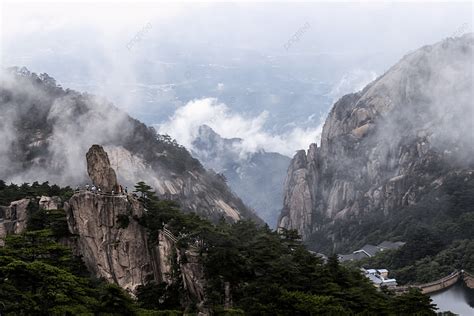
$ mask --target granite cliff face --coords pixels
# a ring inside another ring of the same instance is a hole
[[[311,144],[307,156],[304,150],[298,151],[292,161],[288,169],[287,177],[284,184],[286,191],[284,197],[284,207],[280,216],[279,223],[279,227],[298,230],[304,239],[308,237],[311,229],[312,221],[312,210],[315,193],[314,190],[317,171],[316,164],[316,152],[317,148],[315,144]]]
[[[144,230],[136,221],[132,220],[126,228],[120,228],[116,219],[120,215],[129,217],[142,215],[143,210],[139,202],[126,196],[111,196],[95,194],[88,191],[77,193],[66,203],[67,220],[70,232],[77,237],[77,251],[81,255],[89,270],[94,274],[133,292],[137,285],[144,283],[147,277],[153,273],[150,257],[147,250],[146,236]]]
[[[28,204],[30,203],[30,199],[22,199],[17,201],[11,202],[8,207],[4,207],[0,206],[0,246],[4,246],[4,238],[9,234],[18,234],[24,232],[26,229],[28,212],[27,211]]]
[[[80,184],[89,183],[88,171],[82,155],[94,144],[100,144],[105,147],[112,165],[119,175],[117,180],[125,187],[131,188],[139,181],[145,181],[155,189],[160,197],[178,201],[184,211],[192,211],[216,221],[223,217],[232,221],[244,218],[251,218],[261,222],[256,215],[236,196],[231,192],[224,181],[214,172],[208,171],[181,146],[165,135],[160,135],[153,129],[132,118],[102,98],[68,89],[64,89],[46,74],[37,75],[24,68],[16,69],[0,73],[0,179],[16,183],[42,181],[75,187]],[[99,179],[91,179],[110,192],[115,182],[112,173],[108,172]],[[90,159],[102,159],[93,155]]]
[[[59,197],[55,196],[41,196],[38,202],[38,205],[40,209],[47,210],[56,210],[61,208],[63,204],[61,199]]]
[[[138,220],[146,211],[141,203],[135,196],[119,192],[115,194],[86,191],[81,191],[75,193],[64,206],[66,213],[69,230],[72,235],[71,242],[77,255],[81,256],[89,270],[96,276],[118,285],[133,294],[137,287],[151,281],[172,283],[173,263],[178,264],[184,288],[190,300],[200,302],[204,301],[204,275],[197,254],[190,249],[183,249],[178,247],[176,238],[168,231],[161,231],[156,241],[150,241],[144,227],[139,224]],[[107,158],[107,154],[101,146],[93,145],[87,155],[88,168],[92,179],[104,179],[104,175],[116,175]],[[93,182],[106,188],[105,183]],[[100,157],[100,159],[92,159],[91,156]]]
[[[355,244],[345,233],[358,231],[360,236],[370,233],[362,229],[368,220],[387,218],[403,208],[416,204],[425,194],[441,187],[448,176],[454,176],[460,179],[473,175],[474,155],[473,52],[474,40],[471,34],[458,38],[451,38],[430,46],[426,46],[406,56],[383,75],[359,92],[345,96],[335,103],[324,125],[320,148],[313,143],[307,152],[301,151],[296,154],[288,170],[284,203],[278,226],[298,230],[308,244],[314,249],[328,251],[347,249]]]
[[[204,301],[204,274],[201,265],[198,260],[198,254],[188,250],[183,253],[172,236],[159,232],[157,244],[151,247],[145,230],[136,219],[142,216],[144,211],[142,204],[131,195],[113,195],[97,194],[87,191],[75,194],[65,205],[69,229],[73,236],[72,243],[77,255],[82,257],[88,269],[96,276],[118,285],[133,294],[138,286],[153,281],[171,284],[173,281],[170,276],[173,268],[173,261],[178,263],[185,290],[190,300],[200,302]],[[129,218],[129,223],[125,226],[120,225],[118,219],[120,215]]]
[[[97,145],[93,145],[89,150],[86,155],[87,165],[87,170],[90,178],[95,186],[102,189],[106,192],[113,192],[111,191],[119,192],[120,188],[117,182],[117,178],[115,172],[111,166],[110,167],[110,162],[107,154],[101,146]]]
[[[37,204],[38,209],[49,210],[56,210],[62,207],[62,202],[60,198],[56,196],[48,197],[50,196],[39,196],[35,198],[25,198],[11,202],[9,206],[0,206],[0,246],[4,246],[4,238],[9,234],[20,234],[26,231],[28,219],[28,207],[30,203]]]

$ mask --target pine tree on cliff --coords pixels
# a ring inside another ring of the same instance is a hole
[[[145,182],[141,181],[135,185],[135,191],[133,192],[140,193],[140,198],[152,199],[156,197],[155,193],[156,192],[152,191],[152,187],[146,184]]]

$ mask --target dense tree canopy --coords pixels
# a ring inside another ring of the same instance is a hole
[[[254,315],[313,315],[322,314],[345,315],[360,313],[383,315],[399,315],[399,304],[407,304],[405,311],[427,315],[434,315],[429,297],[418,293],[411,292],[398,297],[387,291],[379,291],[356,269],[349,269],[340,265],[336,256],[330,257],[327,263],[305,249],[295,231],[276,232],[265,226],[260,226],[251,221],[240,221],[232,224],[223,220],[215,225],[193,214],[181,213],[177,204],[170,201],[161,201],[155,198],[153,194],[148,193],[144,201],[147,211],[139,221],[147,229],[150,240],[155,240],[159,230],[165,226],[177,236],[182,247],[186,247],[188,243],[198,241],[207,284],[206,293],[207,297],[206,306],[216,312],[223,312],[227,301],[233,306],[232,313]],[[165,289],[166,285],[150,284],[139,289],[139,303],[146,307],[155,307],[164,302],[171,303]],[[179,308],[179,303],[187,300],[183,298],[165,308]],[[153,294],[161,297],[158,303],[152,300]],[[415,299],[425,303],[417,305],[412,303]],[[179,296],[180,292],[173,289]],[[229,290],[227,296],[226,286]]]
[[[224,220],[214,224],[193,214],[182,213],[175,202],[159,200],[146,184],[139,183],[136,190],[144,194],[140,198],[145,208],[144,217],[128,219],[138,221],[146,230],[151,244],[156,243],[158,232],[165,227],[178,237],[177,247],[184,250],[191,244],[198,249],[199,260],[203,266],[206,280],[206,294],[205,307],[219,315],[316,315],[320,314],[339,315],[366,314],[388,315],[411,314],[430,315],[434,314],[429,297],[417,292],[411,292],[398,297],[387,291],[377,291],[369,281],[357,270],[340,266],[336,256],[330,257],[326,262],[306,250],[295,231],[277,232],[248,220],[230,224]],[[190,312],[197,311],[196,302],[191,301],[184,288],[180,275],[178,257],[173,258],[172,284],[150,282],[137,288],[135,300],[117,286],[92,278],[86,270],[80,258],[73,256],[71,249],[57,242],[65,237],[70,238],[65,227],[65,212],[60,210],[45,211],[33,206],[29,212],[28,231],[22,234],[7,236],[5,246],[0,249],[0,312],[9,315],[179,315],[183,311]],[[19,196],[26,196],[19,187]],[[29,184],[22,189],[31,190]]]
[[[47,182],[42,183],[34,182],[30,185],[29,183],[24,183],[19,186],[12,183],[8,185],[2,180],[0,180],[0,205],[9,205],[10,202],[22,199],[27,197],[48,196],[58,196],[65,200],[71,197],[74,191],[69,187],[62,188],[56,185],[51,185]]]
[[[37,231],[29,231],[20,235],[7,236],[5,247],[0,248],[0,297],[0,310],[7,315],[67,315],[90,314],[103,312],[118,315],[130,315],[135,313],[133,300],[117,286],[109,284],[90,278],[81,261],[73,256],[70,249],[57,243],[50,229]]]
[[[474,175],[460,176],[453,174],[446,179],[442,186],[422,197],[418,203],[403,208],[385,218],[378,218],[378,223],[366,227],[367,233],[359,238],[353,237],[354,250],[364,243],[372,243],[376,244],[384,240],[402,240],[407,243],[398,250],[381,252],[374,257],[355,263],[360,266],[369,267],[383,267],[389,269],[400,284],[430,282],[448,275],[456,270],[474,271]]]

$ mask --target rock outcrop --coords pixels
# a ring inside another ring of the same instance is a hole
[[[306,242],[316,250],[332,251],[342,249],[351,242],[343,233],[357,230],[367,218],[387,217],[403,208],[417,203],[424,194],[442,185],[447,175],[454,173],[461,178],[472,174],[474,153],[473,54],[473,34],[446,40],[431,46],[424,47],[406,56],[382,76],[357,93],[346,95],[335,103],[324,125],[319,149],[314,143],[307,152],[301,151],[295,155],[288,171],[284,204],[279,223],[281,227],[298,230]]]
[[[81,93],[55,85],[49,76],[32,73],[25,69],[13,70],[3,73],[0,79],[0,112],[2,116],[0,127],[0,161],[5,168],[0,169],[0,178],[8,182],[22,182],[47,181],[63,186],[69,185],[73,187],[90,181],[86,174],[94,170],[88,170],[83,158],[84,153],[94,144],[102,144],[107,152],[111,165],[119,175],[117,180],[125,187],[133,188],[138,181],[145,181],[154,188],[160,197],[178,201],[184,211],[195,212],[216,221],[223,217],[231,221],[242,219],[252,219],[261,222],[258,218],[228,187],[224,180],[216,173],[205,169],[197,159],[193,158],[187,150],[165,135],[160,135],[152,128],[132,118],[105,100],[86,93]],[[110,170],[92,180],[105,191],[111,191],[116,182]],[[107,162],[106,156],[97,152],[90,157],[100,163]]]
[[[56,210],[62,207],[62,201],[59,197],[55,196],[50,197],[48,196],[41,196],[38,202],[39,208],[45,210]]]
[[[7,234],[17,234],[21,233],[25,231],[27,226],[27,219],[28,213],[27,209],[30,199],[22,199],[17,201],[11,202],[8,207],[0,207],[0,246],[4,246],[4,239]]]
[[[88,151],[86,155],[87,163],[87,170],[90,178],[95,186],[102,189],[105,192],[113,192],[111,191],[119,192],[120,188],[118,184],[116,175],[114,170],[111,166],[108,156],[102,146],[96,145],[92,145]]]
[[[180,249],[176,243],[176,238],[169,234],[159,232],[157,242],[149,241],[145,230],[137,221],[143,214],[144,210],[142,204],[131,195],[106,195],[83,191],[75,194],[65,205],[69,230],[74,235],[73,244],[76,254],[82,257],[88,269],[96,276],[118,285],[133,294],[137,287],[151,281],[172,283],[173,266],[174,262],[178,264],[184,287],[190,301],[204,302],[204,272],[197,253],[191,249]]]
[[[187,293],[188,298],[191,302],[193,300],[199,302],[199,308],[205,311],[202,305],[205,300],[205,288],[206,284],[204,270],[197,250],[191,248],[185,250],[178,258],[178,262],[181,262],[180,266],[181,276],[183,280],[184,288]]]
[[[66,204],[67,218],[70,232],[77,237],[76,243],[78,252],[82,257],[88,269],[96,275],[105,279],[133,292],[137,286],[144,283],[153,272],[151,260],[148,251],[145,230],[132,218],[136,216],[141,217],[143,209],[137,200],[129,199],[125,196],[115,196],[99,195],[86,191],[75,194]],[[125,227],[119,227],[118,219],[121,215],[129,219],[129,224]]]
[[[133,187],[137,179],[144,181],[155,189],[157,194],[160,198],[172,200],[179,202],[181,208],[185,211],[190,211],[205,217],[213,221],[217,221],[222,217],[232,222],[242,219],[252,219],[258,223],[262,223],[261,219],[251,210],[244,204],[242,200],[234,195],[228,188],[225,180],[212,170],[204,172],[198,169],[188,171],[181,174],[160,167],[158,172],[154,170],[152,166],[140,156],[134,154],[123,147],[111,146],[110,145],[105,147],[113,167],[119,168],[118,179],[122,186]]]
[[[64,206],[70,233],[74,236],[71,240],[72,245],[77,255],[82,257],[88,269],[96,276],[118,285],[133,294],[138,286],[151,281],[162,282],[170,284],[175,281],[172,277],[175,273],[175,264],[179,265],[180,276],[183,281],[184,288],[190,300],[200,302],[204,301],[204,275],[198,254],[192,249],[178,248],[176,237],[166,230],[160,231],[157,240],[149,240],[146,230],[138,221],[143,215],[145,211],[141,202],[131,194],[101,194],[89,191],[81,191],[75,193]],[[94,164],[91,174],[91,178],[96,177],[95,173],[103,175],[110,171],[115,172],[107,162],[106,155],[100,146],[94,145],[92,150],[98,151],[102,161],[97,163],[97,159],[90,159],[90,150],[87,156],[88,164]]]
[[[305,152],[304,150],[300,150],[296,154],[291,163],[288,169],[288,172],[284,187],[287,188],[284,198],[284,208],[282,209],[279,227],[284,227],[288,229],[295,229],[302,234],[302,238],[307,238],[312,222],[312,210],[314,198],[311,186],[313,182],[312,180],[313,174]],[[310,149],[311,153],[317,149],[315,144]]]

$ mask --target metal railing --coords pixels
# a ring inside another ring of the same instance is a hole
[[[409,290],[411,288],[417,288],[421,290],[425,293],[429,293],[439,291],[439,290],[447,288],[451,286],[459,280],[463,273],[463,271],[457,270],[446,276],[441,278],[435,281],[430,282],[421,284],[415,284],[400,286],[395,287],[395,291],[398,292],[405,292]],[[431,287],[435,287],[437,286],[441,286],[441,288],[439,289],[430,290],[424,291],[425,290]],[[454,280],[454,282],[450,282]],[[448,283],[450,284],[445,284]]]
[[[87,192],[93,194],[110,197],[125,197],[129,195],[128,193],[113,193],[113,194],[110,192],[96,191],[85,189],[81,189],[77,190],[77,188],[74,192],[75,194],[78,193],[82,193]]]
[[[184,237],[176,237],[171,231],[164,227],[163,227],[162,231],[164,235],[170,239],[175,243],[177,243],[179,240],[183,238]],[[201,248],[197,246],[189,243],[187,243],[187,248],[195,251],[199,251],[200,249]]]

